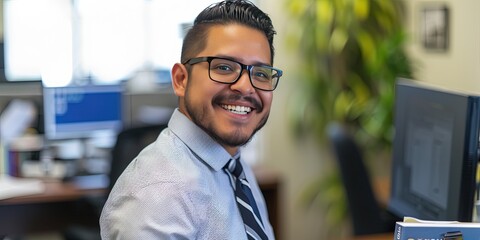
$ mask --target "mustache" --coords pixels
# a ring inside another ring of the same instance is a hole
[[[250,96],[245,96],[238,94],[222,94],[224,95],[220,95],[214,98],[214,102],[228,102],[239,101],[241,100],[250,103],[256,110],[256,111],[260,112],[263,110],[263,106],[260,101],[257,100],[257,99]]]

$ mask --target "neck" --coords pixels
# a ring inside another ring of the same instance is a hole
[[[238,147],[235,147],[223,146],[228,153],[232,156],[234,156],[238,151]]]

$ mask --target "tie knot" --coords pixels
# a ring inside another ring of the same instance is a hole
[[[236,159],[232,159],[227,163],[226,168],[230,173],[237,178],[241,179],[245,178],[243,172],[243,168],[239,160],[239,158],[234,158]]]

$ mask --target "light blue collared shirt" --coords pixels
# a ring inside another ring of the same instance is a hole
[[[168,124],[168,128],[162,131],[156,141],[145,148],[130,164],[118,179],[104,207],[100,220],[101,233],[102,239],[247,239],[242,218],[238,209],[233,190],[228,176],[223,168],[232,157],[227,151],[177,109],[173,114]],[[265,231],[270,240],[275,238],[269,221],[265,203],[251,168],[245,162],[241,161],[265,226]]]

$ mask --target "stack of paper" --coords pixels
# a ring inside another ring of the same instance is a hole
[[[11,197],[23,196],[42,193],[45,191],[45,186],[43,182],[39,179],[35,179],[17,178],[6,175],[0,175],[0,199],[13,198]]]

